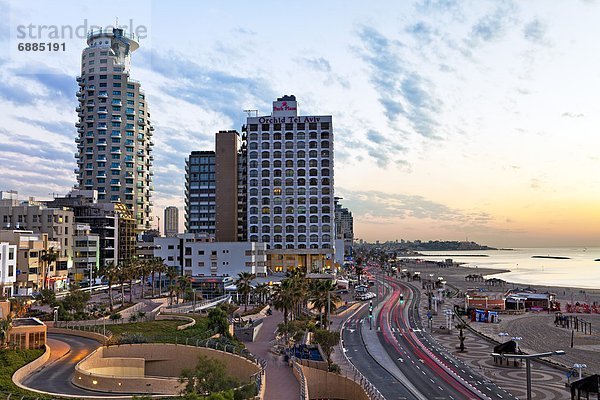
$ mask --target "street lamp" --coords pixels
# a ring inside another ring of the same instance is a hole
[[[531,359],[536,359],[549,356],[556,355],[564,355],[567,353],[562,350],[556,350],[542,353],[530,354],[506,354],[492,353],[491,355],[494,357],[504,357],[510,359],[518,359],[525,360],[526,366],[527,392],[527,400],[532,400],[531,377]]]
[[[573,363],[573,368],[574,368],[578,369],[579,377],[579,379],[582,379],[582,369],[587,368],[587,365],[585,364],[575,363],[574,365]]]

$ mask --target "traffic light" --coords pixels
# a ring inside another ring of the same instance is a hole
[[[400,304],[403,304],[404,302],[404,295],[402,294],[400,294]]]

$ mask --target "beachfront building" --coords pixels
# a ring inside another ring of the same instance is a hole
[[[6,242],[0,242],[0,298],[7,298],[13,296],[14,285],[16,282],[17,258],[17,246]]]
[[[353,226],[353,217],[351,211],[347,208],[342,206],[340,202],[341,198],[335,197],[335,223],[336,239],[343,241],[343,252],[344,256],[352,256],[353,252],[353,243],[354,239]]]
[[[77,79],[80,88],[76,95],[79,103],[76,109],[79,119],[76,125],[78,135],[76,139],[77,149],[75,156],[78,165],[74,172],[77,178],[77,188],[84,190],[97,190],[99,203],[121,203],[133,215],[136,232],[150,229],[152,204],[152,137],[154,128],[151,126],[147,100],[139,82],[130,77],[131,54],[140,47],[137,38],[121,29],[115,28],[90,32],[87,38],[87,47],[83,50],[81,60],[81,74]]]
[[[191,276],[236,276],[243,271],[262,276],[266,275],[266,245],[262,243],[242,242],[216,242],[205,236],[199,236],[192,234],[181,234],[174,238],[158,237],[154,239],[155,248],[153,256],[163,258],[167,266],[175,268],[184,275]]]
[[[246,125],[247,135],[247,238],[254,243],[262,243],[267,246],[268,266],[272,271],[285,271],[297,268],[306,268],[308,272],[324,269],[333,265],[335,231],[334,226],[334,182],[333,131],[331,115],[299,116],[296,96],[284,96],[274,101],[271,116],[248,116]]]

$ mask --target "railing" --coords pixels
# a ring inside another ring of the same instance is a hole
[[[179,304],[176,304],[164,307],[164,309],[169,311],[176,310],[180,312],[192,312],[200,308],[206,308],[206,306],[212,303],[216,303],[215,304],[226,301],[231,299],[231,295],[224,295],[211,299],[205,300],[198,302],[187,302]]]
[[[307,385],[307,380],[299,363],[297,362],[295,357],[292,357],[292,362],[293,366],[296,371],[297,372],[300,383],[300,400],[309,400],[309,395]]]

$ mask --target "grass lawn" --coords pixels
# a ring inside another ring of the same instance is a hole
[[[185,339],[198,339],[206,336],[210,328],[206,317],[194,316],[189,315],[196,320],[196,324],[193,326],[184,330],[178,331],[177,326],[185,324],[185,321],[171,320],[167,320],[121,324],[114,325],[107,323],[107,329],[113,333],[113,340],[118,338],[121,334],[126,332],[132,334],[141,334],[150,342],[173,343],[185,343]]]
[[[33,396],[33,397],[46,398],[45,396],[24,390],[16,386],[12,381],[12,375],[16,370],[36,359],[44,353],[44,350],[40,349],[36,349],[34,350],[0,350],[0,393],[10,393]]]

